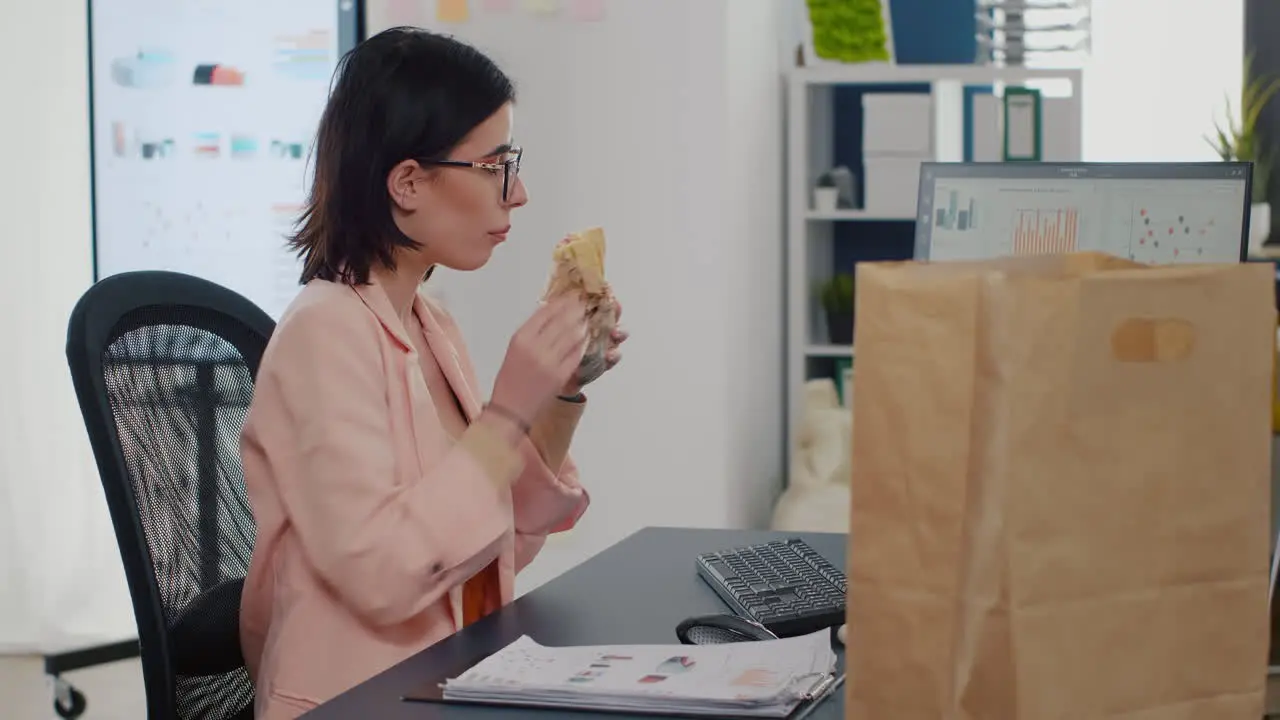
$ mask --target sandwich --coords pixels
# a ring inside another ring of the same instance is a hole
[[[602,228],[594,227],[568,236],[557,245],[553,253],[553,269],[544,298],[548,300],[570,293],[576,293],[583,301],[587,310],[589,337],[586,351],[579,369],[579,382],[584,385],[598,377],[605,370],[605,356],[611,335],[617,324],[616,304],[611,289],[605,278],[604,264],[605,256],[605,237]]]

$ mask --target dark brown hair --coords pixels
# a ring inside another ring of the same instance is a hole
[[[392,217],[386,179],[393,167],[407,159],[442,160],[476,127],[516,96],[511,80],[483,53],[453,38],[419,29],[402,27],[387,30],[365,40],[343,57],[335,74],[336,79],[318,128],[314,149],[315,169],[308,202],[288,243],[303,261],[302,285],[315,278],[365,285],[375,264],[393,269],[395,250],[419,245],[399,230]]]

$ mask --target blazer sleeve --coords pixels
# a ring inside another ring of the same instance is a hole
[[[376,626],[394,625],[415,616],[496,556],[511,519],[509,484],[521,470],[522,456],[478,424],[470,428],[450,450],[426,461],[425,476],[410,482],[398,482],[389,407],[411,399],[391,397],[382,359],[385,342],[381,328],[368,317],[363,305],[332,303],[300,309],[277,328],[268,380],[282,409],[292,439],[277,466],[279,496],[285,512],[296,531],[303,552],[323,580],[363,619]]]
[[[522,470],[512,486],[514,528],[517,535],[517,569],[532,560],[541,544],[519,536],[540,536],[572,529],[590,504],[590,495],[580,482],[577,466],[570,454],[563,450],[555,454],[564,456],[558,467],[550,467],[532,440],[526,439],[519,447]],[[448,335],[456,350],[469,384],[476,389],[477,383],[474,367],[459,329],[450,314],[432,300],[424,296],[428,306]],[[572,433],[581,415],[582,407],[562,408],[549,410],[553,417],[547,419]],[[530,552],[521,552],[521,546],[530,548]]]

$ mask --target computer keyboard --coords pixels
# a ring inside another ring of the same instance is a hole
[[[802,635],[845,622],[846,576],[801,539],[792,538],[699,555],[697,559],[697,572],[738,615],[755,620],[780,637]]]

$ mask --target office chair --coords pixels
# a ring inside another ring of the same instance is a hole
[[[66,350],[75,390],[97,464],[124,567],[136,620],[149,718],[227,720],[252,717],[254,691],[239,649],[240,592],[257,532],[245,493],[238,438],[251,399],[259,364],[274,326],[272,319],[244,297],[208,281],[174,272],[140,271],[107,277],[87,290],[71,313]]]

